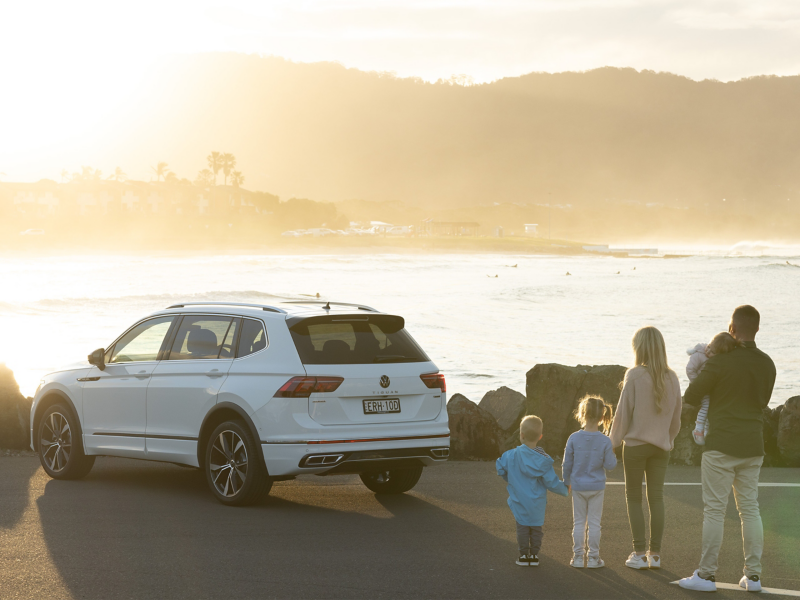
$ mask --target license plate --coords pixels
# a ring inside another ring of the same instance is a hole
[[[377,414],[400,413],[401,411],[399,399],[382,399],[378,400],[363,400],[363,406],[364,414]]]

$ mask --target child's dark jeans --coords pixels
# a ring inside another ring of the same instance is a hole
[[[520,555],[538,555],[540,550],[543,537],[543,530],[542,526],[526,526],[516,523],[516,531]]]

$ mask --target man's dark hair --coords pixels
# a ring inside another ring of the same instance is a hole
[[[741,333],[754,336],[758,332],[760,323],[760,315],[756,308],[750,305],[741,305],[736,308],[733,313],[731,319]]]

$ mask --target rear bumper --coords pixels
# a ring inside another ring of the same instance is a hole
[[[418,466],[430,466],[447,461],[450,443],[449,435],[443,436],[390,438],[350,441],[338,440],[312,441],[294,444],[290,443],[262,443],[262,449],[269,474],[274,477],[303,474],[328,474],[360,473],[372,470]]]

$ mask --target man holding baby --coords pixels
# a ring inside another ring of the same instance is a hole
[[[758,502],[758,483],[764,452],[762,411],[769,403],[776,377],[776,369],[770,357],[756,347],[755,336],[759,330],[760,316],[755,307],[744,305],[734,309],[728,331],[740,344],[733,351],[712,356],[684,394],[684,402],[698,407],[705,396],[710,396],[709,417],[710,427],[702,460],[702,484],[704,507],[703,538],[700,565],[693,575],[680,581],[680,587],[702,591],[716,591],[715,576],[718,566],[718,556],[722,540],[725,514],[730,494],[733,490],[741,520],[745,562],[744,573],[739,585],[748,591],[761,591],[761,558],[763,546],[763,529]]]

